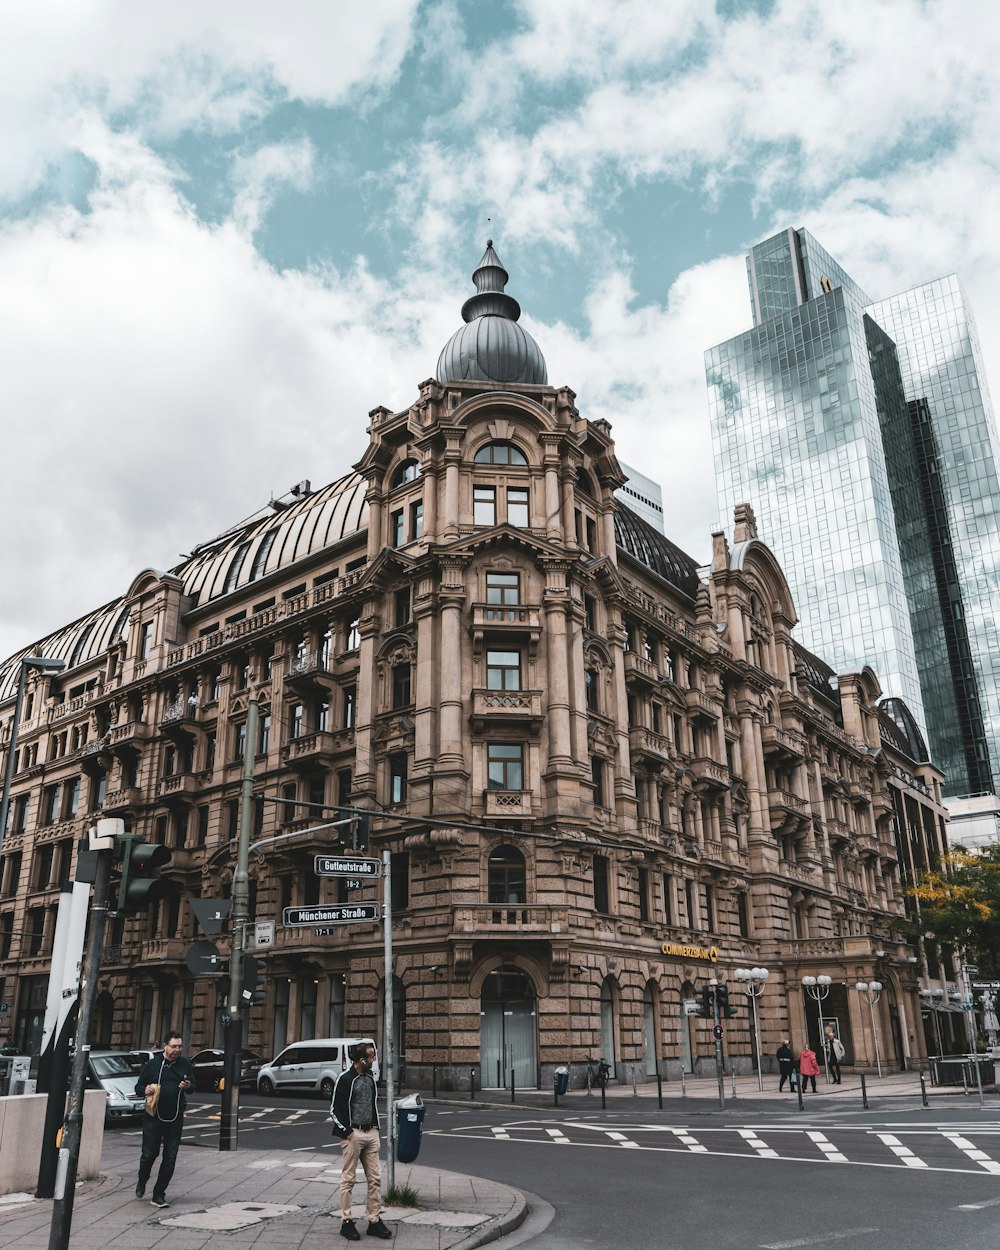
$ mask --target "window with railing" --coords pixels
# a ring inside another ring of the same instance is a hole
[[[487,758],[488,788],[492,790],[509,791],[520,791],[524,789],[523,780],[523,748],[521,744],[495,742],[487,743]]]
[[[514,905],[526,904],[526,867],[524,857],[518,849],[509,845],[501,845],[490,852],[487,864],[488,886],[488,902],[500,905],[492,912],[492,922],[514,924],[518,923],[519,913]],[[523,913],[525,920],[528,913]]]

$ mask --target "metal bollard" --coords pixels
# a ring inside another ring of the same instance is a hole
[[[800,1074],[796,1083],[796,1089],[798,1101],[798,1108],[800,1111],[804,1111],[803,1088],[803,1079]]]
[[[515,1103],[515,1071],[513,1066],[510,1073],[511,1075],[511,1104]]]
[[[919,1074],[920,1087],[921,1089],[922,1104],[925,1108],[929,1107],[929,1103],[926,1086],[924,1070],[920,1069]]]
[[[558,1098],[558,1078],[554,1071],[553,1076],[553,1104],[556,1109],[559,1105]]]
[[[475,1100],[475,1069],[470,1067],[470,1099]]]
[[[432,1069],[432,1098],[437,1098],[437,1066],[435,1065]]]
[[[861,1073],[860,1077],[863,1106],[866,1111],[869,1107],[869,1104],[867,1095],[866,1080],[865,1074]]]
[[[606,1080],[601,1080],[601,1098],[602,1110],[606,1108]]]
[[[662,1076],[658,1071],[657,1076],[658,1102],[658,1107],[661,1111],[663,1108],[663,1097]]]
[[[687,1095],[686,1082],[686,1073],[682,1063],[681,1072],[682,1098],[686,1099]]]

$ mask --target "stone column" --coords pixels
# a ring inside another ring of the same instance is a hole
[[[459,530],[459,465],[457,459],[447,461],[445,472],[445,488],[444,513],[442,529],[444,537],[457,537]]]
[[[440,611],[440,725],[439,766],[443,769],[464,769],[463,677],[462,614],[466,598],[461,565],[457,562],[450,562],[442,567],[442,582],[439,593]]]

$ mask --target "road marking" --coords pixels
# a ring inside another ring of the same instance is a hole
[[[1000,1165],[966,1138],[955,1132],[949,1131],[941,1134],[948,1140],[952,1142],[968,1157],[976,1162],[987,1171],[993,1174],[1000,1174]]]
[[[286,1125],[296,1121],[309,1113],[308,1109],[303,1109],[291,1113],[282,1120],[281,1123]]]
[[[503,1140],[510,1140],[510,1136],[504,1127],[493,1127],[491,1131],[496,1139]]]
[[[558,1144],[571,1144],[570,1140],[565,1135],[560,1128],[548,1128],[544,1131]]]
[[[671,1127],[666,1130],[674,1135],[693,1152],[702,1153],[708,1153],[708,1148],[700,1143],[693,1137],[690,1134],[686,1128],[673,1128]]]
[[[807,1131],[807,1135],[817,1146],[824,1154],[827,1159],[834,1162],[848,1162],[846,1156],[841,1153],[834,1144],[830,1142],[822,1132],[816,1131]]]
[[[794,1250],[794,1248],[819,1245],[832,1241],[839,1240],[877,1233],[879,1230],[875,1228],[857,1228],[837,1231],[814,1237],[791,1240],[774,1243],[761,1243],[760,1250]]]
[[[908,1167],[927,1168],[926,1162],[918,1157],[907,1147],[903,1145],[895,1135],[887,1133],[874,1133],[878,1138],[894,1152]]]
[[[606,1136],[620,1144],[624,1148],[639,1149],[643,1148],[639,1144],[629,1139],[626,1135],[616,1131],[606,1130]]]
[[[962,1204],[953,1208],[955,1210],[967,1211],[984,1209],[1000,1205],[1000,1198],[996,1198],[977,1203]]]
[[[779,1153],[767,1146],[765,1142],[759,1138],[754,1130],[746,1129],[739,1129],[739,1134],[756,1152],[759,1156],[767,1158],[777,1158]]]

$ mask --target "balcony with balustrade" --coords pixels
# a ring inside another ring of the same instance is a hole
[[[508,604],[474,603],[472,607],[472,630],[474,645],[479,650],[488,634],[492,639],[498,636],[505,637],[520,645],[527,644],[530,654],[534,654],[541,631],[541,606],[531,604]]]
[[[569,928],[568,913],[565,909],[543,904],[483,903],[457,903],[452,905],[452,931],[458,937],[546,936],[567,933]]]
[[[685,692],[685,701],[689,710],[696,719],[716,721],[722,713],[722,695],[693,688],[688,688]]]
[[[188,948],[188,944],[185,939],[176,936],[150,939],[143,942],[141,948],[141,963],[146,966],[155,965],[175,965],[179,969],[184,965]],[[220,963],[220,973],[222,968]]]
[[[471,724],[474,732],[480,733],[495,725],[518,725],[530,732],[537,732],[542,722],[542,690],[513,691],[509,690],[476,689],[472,691],[473,702]]]
[[[158,783],[157,794],[158,801],[169,804],[184,804],[192,802],[200,793],[204,778],[203,774],[186,771],[169,776],[162,777]]]
[[[308,732],[288,740],[281,748],[283,762],[289,767],[301,771],[309,771],[316,766],[332,763],[336,758],[354,750],[354,729],[346,729],[335,733],[324,731]]]
[[[768,788],[768,800],[772,832],[778,836],[787,836],[802,832],[810,821],[810,807],[807,800],[787,790],[775,788]]]
[[[134,720],[111,727],[109,734],[110,745],[113,751],[138,748],[150,738],[153,729],[147,722]]]
[[[484,792],[484,816],[488,819],[525,819],[532,817],[532,791],[489,789]]]
[[[651,688],[657,688],[661,680],[656,666],[653,662],[634,651],[629,650],[624,653],[624,665],[626,682],[633,684],[643,684]]]
[[[697,781],[702,784],[705,788],[720,791],[727,791],[732,783],[728,767],[708,757],[700,756],[691,759],[689,766]]]
[[[629,731],[630,751],[631,758],[637,762],[641,761],[659,768],[675,757],[670,739],[643,726],[632,726]]]
[[[285,678],[285,685],[293,690],[299,695],[306,698],[329,691],[333,685],[333,678],[328,668],[327,655],[323,650],[306,650],[298,653],[292,658],[288,673]]]
[[[802,734],[773,723],[766,723],[761,728],[761,736],[764,755],[767,760],[782,766],[801,762],[805,755],[806,741]]]

